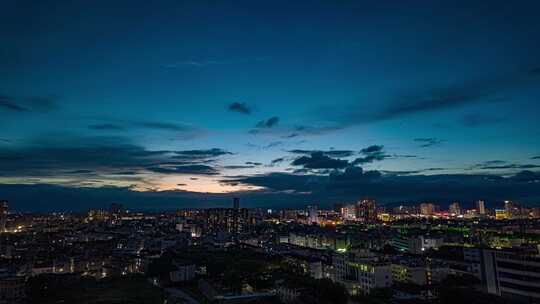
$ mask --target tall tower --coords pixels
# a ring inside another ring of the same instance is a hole
[[[0,232],[5,232],[6,230],[7,217],[9,208],[8,207],[8,202],[7,200],[4,200],[0,201]]]
[[[485,215],[486,211],[485,208],[485,202],[482,200],[478,200],[476,203],[476,208],[479,214],[481,215]]]
[[[308,220],[308,224],[318,223],[319,222],[318,217],[318,206],[316,205],[309,205],[308,207],[307,205]]]
[[[377,220],[377,209],[375,200],[371,199],[364,199],[356,203],[356,218],[362,221],[367,222],[376,222]]]
[[[234,197],[233,200],[233,208],[237,210],[238,209],[240,208],[240,198],[236,197]]]
[[[459,202],[455,202],[449,205],[449,213],[453,216],[457,216],[461,215],[461,208]]]

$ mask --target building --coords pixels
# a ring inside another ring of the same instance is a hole
[[[400,258],[392,262],[392,272],[393,282],[397,282],[413,284],[422,286],[427,285],[432,285],[440,282],[448,276],[450,272],[450,268],[445,264],[440,262],[436,262],[432,260],[425,261],[427,260],[412,258],[400,257]]]
[[[498,220],[503,220],[508,218],[508,217],[507,213],[505,209],[495,209],[495,218]]]
[[[6,276],[2,275],[0,278],[0,304],[10,304],[19,303],[23,301],[25,297],[25,292],[26,288],[25,283],[25,277],[13,276]]]
[[[307,208],[307,214],[308,224],[318,224],[319,220],[318,215],[318,206],[316,205],[308,205]]]
[[[346,252],[344,253],[337,253],[333,255],[332,260],[334,271],[334,281],[343,284],[351,295],[368,294],[375,288],[387,288],[392,286],[392,277],[391,264],[386,262],[381,262],[373,257],[367,257],[357,252]]]
[[[519,217],[521,214],[521,209],[519,205],[518,204],[511,201],[505,201],[504,204],[504,209],[506,213],[507,218],[511,219]]]
[[[346,205],[342,207],[340,211],[341,215],[341,218],[344,220],[355,220],[356,218],[356,206],[354,205]]]
[[[482,215],[482,216],[486,214],[485,203],[483,200],[480,200],[476,201],[476,209],[478,213],[478,214]]]
[[[377,221],[377,209],[375,200],[371,199],[364,199],[356,203],[356,218],[359,220],[364,221],[362,222],[372,223]]]
[[[0,201],[0,232],[5,232],[7,227],[7,218],[9,209],[7,200],[4,200]]]
[[[247,230],[249,223],[249,214],[248,209],[242,208],[238,209],[230,208],[210,208],[205,210],[204,217],[206,221],[206,230],[211,233],[223,232],[230,233],[238,233]]]
[[[174,265],[174,270],[169,273],[171,282],[182,282],[189,281],[194,279],[196,274],[196,266],[192,263],[187,263],[175,262]]]
[[[240,198],[236,197],[234,197],[233,200],[233,208],[236,209],[240,209]]]
[[[392,239],[392,247],[401,252],[406,252],[414,254],[422,254],[426,251],[430,249],[437,249],[442,246],[444,242],[443,238],[426,235],[425,237],[424,235],[414,236],[398,235]]]
[[[455,203],[450,204],[449,208],[449,212],[451,216],[457,216],[461,215],[461,208],[459,203],[457,202],[453,202]]]
[[[434,204],[430,203],[422,203],[420,206],[420,211],[422,215],[427,216],[433,216],[436,210],[436,206]]]
[[[508,250],[476,249],[475,254],[471,255],[475,260],[477,265],[477,269],[488,293],[526,302],[533,303],[540,302],[540,256],[537,251],[528,252],[521,247],[519,251]]]
[[[285,210],[281,210],[280,215],[280,219],[283,220],[297,220],[298,216],[298,212],[295,210],[287,209],[283,209]]]

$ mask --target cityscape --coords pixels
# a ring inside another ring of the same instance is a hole
[[[1,0],[0,5],[0,304],[540,304],[540,0],[371,1],[367,0],[159,0]]]
[[[528,208],[509,200],[495,209],[481,199],[467,208],[456,202],[443,209],[433,203],[395,207],[379,206],[375,200],[367,198],[351,204],[337,204],[331,209],[321,209],[316,205],[309,205],[302,209],[275,209],[243,208],[239,198],[234,198],[229,208],[181,209],[171,212],[136,212],[125,209],[122,204],[114,203],[107,209],[94,209],[84,213],[25,214],[10,211],[8,201],[1,201],[1,244],[2,270],[0,288],[4,303],[50,303],[82,301],[86,303],[173,303],[452,303],[475,298],[474,303],[537,303],[540,299],[540,254],[540,207]]]

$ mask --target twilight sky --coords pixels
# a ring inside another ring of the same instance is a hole
[[[161,1],[30,1],[10,0],[0,3],[0,197],[19,210],[79,210],[118,201],[134,208],[161,208],[223,206],[234,196],[240,196],[246,206],[282,207],[318,203],[324,206],[371,196],[384,203],[434,200],[442,203],[457,200],[467,203],[482,198],[494,203],[508,198],[531,204],[540,203],[540,4],[536,1]]]

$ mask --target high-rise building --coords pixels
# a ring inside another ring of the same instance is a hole
[[[357,212],[356,213],[356,218],[362,221],[367,222],[373,222],[377,221],[377,211],[376,204],[375,200],[371,199],[364,199],[356,203]]]
[[[519,205],[518,204],[511,201],[505,201],[504,203],[504,207],[506,214],[507,218],[511,219],[514,218],[515,218],[521,215],[521,210]]]
[[[482,200],[478,200],[476,203],[476,209],[480,215],[485,215],[486,213],[485,206],[485,202]]]
[[[454,216],[458,216],[461,215],[461,208],[459,203],[457,202],[455,202],[451,204],[450,203],[449,210],[450,215]]]
[[[240,198],[236,197],[234,197],[233,200],[233,208],[235,209],[239,209],[240,207]]]
[[[341,208],[341,218],[344,220],[352,220],[356,219],[356,206],[354,205],[346,205]]]
[[[0,201],[0,232],[5,232],[6,230],[7,219],[9,207],[8,206],[8,202],[7,200],[4,200]]]
[[[436,210],[436,206],[434,204],[430,203],[422,203],[420,206],[420,211],[422,215],[426,216],[430,216],[434,214]]]
[[[123,205],[119,203],[112,203],[109,210],[111,215],[116,218],[122,215],[125,211],[125,209]]]
[[[477,275],[482,281],[488,293],[490,293],[526,303],[538,303],[540,300],[540,269],[540,262],[536,252],[508,250],[478,249],[469,249],[469,251],[474,250],[475,262]],[[471,255],[466,253],[466,258]]]
[[[308,205],[307,208],[308,224],[313,224],[313,223],[317,224],[319,222],[318,217],[318,206],[316,205]]]

